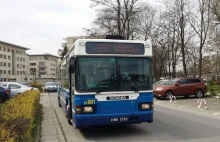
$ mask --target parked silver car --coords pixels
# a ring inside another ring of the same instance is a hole
[[[11,97],[13,97],[17,95],[18,94],[26,92],[24,91],[33,90],[39,90],[36,88],[30,87],[26,85],[16,82],[0,82],[0,86],[2,86],[6,88],[10,89],[11,93]]]
[[[58,86],[58,84],[54,82],[48,82],[45,84],[44,91],[47,92],[57,92]]]

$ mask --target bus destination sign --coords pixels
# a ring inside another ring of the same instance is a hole
[[[143,55],[145,52],[144,48],[144,44],[140,43],[124,43],[106,42],[86,42],[86,53],[89,54],[130,54]]]

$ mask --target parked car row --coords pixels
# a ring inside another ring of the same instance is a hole
[[[158,98],[162,98],[169,99],[171,95],[176,96],[182,96],[187,97],[191,95],[193,95],[198,98],[199,98],[203,97],[206,92],[207,94],[207,87],[205,83],[202,79],[196,78],[175,78],[173,79],[161,81],[154,83],[153,88],[153,92],[155,97]]]
[[[13,82],[0,82],[0,102],[3,102],[9,99],[14,97],[18,94],[24,93],[25,91],[32,90],[38,90],[37,88],[31,87],[27,85],[21,84],[23,83]]]

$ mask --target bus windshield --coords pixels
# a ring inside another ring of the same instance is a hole
[[[135,91],[147,90],[152,89],[151,68],[151,58],[139,58],[129,57],[131,58],[123,57],[125,58],[116,57],[112,58],[108,57],[79,57],[77,61],[76,74],[76,83],[75,81],[76,90],[80,92],[91,92],[95,91],[96,92],[119,91],[132,91],[137,90]]]

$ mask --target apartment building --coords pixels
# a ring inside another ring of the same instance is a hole
[[[30,50],[28,48],[17,45],[3,41],[0,41],[0,81],[17,81],[19,82],[28,81],[29,69],[29,58],[27,54],[26,55],[26,50]]]
[[[48,54],[38,54],[36,55],[29,55],[30,63],[30,72],[31,76],[29,77],[33,80],[35,80],[35,79],[40,82],[43,82],[52,81],[56,79],[56,70],[58,65],[59,59],[59,57],[54,55]]]
[[[73,36],[71,37],[67,37],[62,39],[66,41],[60,45],[64,48],[65,47],[67,47],[68,50],[72,47],[73,43],[78,39],[103,39],[106,37],[98,36]]]

